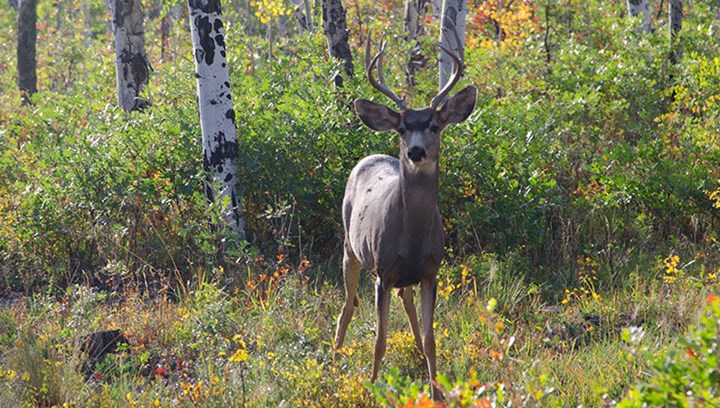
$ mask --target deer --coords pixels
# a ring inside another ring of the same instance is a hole
[[[345,301],[338,319],[334,342],[336,359],[345,339],[348,326],[359,303],[357,296],[361,268],[375,275],[376,332],[371,382],[375,382],[385,353],[391,292],[395,290],[402,303],[417,347],[423,355],[427,366],[433,400],[442,399],[442,394],[436,386],[436,347],[433,326],[437,289],[437,273],[443,257],[445,235],[438,206],[440,142],[441,133],[447,126],[465,121],[474,109],[478,89],[471,85],[448,97],[462,75],[464,64],[458,54],[442,45],[439,46],[453,61],[453,73],[447,83],[432,100],[429,107],[417,110],[408,108],[403,98],[398,97],[385,83],[382,66],[386,42],[382,37],[379,51],[370,59],[371,37],[368,33],[365,57],[367,78],[373,87],[394,102],[399,110],[365,99],[355,99],[354,110],[365,125],[376,132],[394,131],[401,137],[399,158],[376,154],[361,159],[352,170],[347,181],[342,207],[344,234],[342,267],[345,295]],[[413,287],[420,284],[422,336],[413,297]],[[462,50],[456,30],[451,27],[462,56]],[[372,76],[376,65],[379,82]]]

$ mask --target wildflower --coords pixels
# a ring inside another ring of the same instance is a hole
[[[504,323],[501,321],[497,321],[495,324],[495,332],[499,334],[504,328]]]
[[[243,362],[247,360],[248,360],[249,356],[248,354],[244,348],[238,348],[236,351],[229,359],[230,362]]]
[[[494,298],[490,298],[487,304],[486,309],[487,311],[492,312],[495,308],[497,304],[497,300]]]

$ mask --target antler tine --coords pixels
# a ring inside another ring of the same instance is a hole
[[[366,72],[370,66],[371,60],[370,54],[371,48],[371,37],[372,31],[370,28],[368,31],[366,42],[365,54],[365,58]]]
[[[382,61],[384,54],[386,43],[384,34],[381,39],[381,44],[380,51],[368,62],[370,51],[370,47],[371,39],[369,30],[366,49],[366,73],[369,81],[373,86],[375,88],[395,102],[398,107],[402,110],[406,110],[407,108],[405,101],[394,93],[385,83],[384,76],[382,70]],[[372,71],[376,64],[378,68],[378,75],[380,82],[379,84],[373,76]]]
[[[463,48],[464,48],[459,36],[456,25],[450,20],[448,18],[448,24],[453,34],[457,48],[457,50],[459,53],[458,57],[460,57],[460,59],[464,64],[464,57]]]
[[[453,50],[447,48],[440,44],[439,47],[452,58],[455,65],[451,77],[439,93],[433,99],[431,103],[431,108],[437,108],[440,103],[443,103],[449,93],[458,82],[463,72],[464,64],[462,57],[457,55]],[[456,43],[461,54],[462,54],[462,45],[454,23],[448,19],[447,22],[454,35]]]
[[[385,82],[383,70],[383,65],[384,53],[387,42],[385,39],[385,34],[383,34],[381,38],[381,44],[380,48],[379,57],[377,63],[378,78],[381,84],[385,84]]]

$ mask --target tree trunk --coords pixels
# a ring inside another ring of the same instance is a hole
[[[407,34],[407,41],[409,42],[417,39],[423,33],[424,29],[422,22],[425,18],[427,5],[427,0],[405,0],[404,23],[404,27]]]
[[[170,61],[172,59],[169,51],[169,38],[172,27],[172,20],[169,13],[164,15],[161,19],[161,61],[164,62]]]
[[[425,66],[427,60],[422,52],[421,44],[418,39],[424,30],[422,23],[425,17],[426,12],[427,0],[405,0],[404,22],[404,26],[406,33],[406,41],[410,47],[409,58],[406,65],[406,81],[409,87],[414,87],[417,83],[415,77],[415,72],[417,69]]]
[[[670,29],[670,52],[669,59],[672,64],[676,64],[682,58],[683,50],[680,38],[680,32],[682,28],[683,18],[683,5],[682,0],[670,0],[669,3]]]
[[[190,21],[194,56],[196,68],[197,90],[204,153],[203,164],[210,180],[205,187],[206,196],[210,202],[226,202],[224,212],[224,231],[232,238],[244,239],[244,220],[241,207],[241,192],[238,174],[238,146],[236,134],[235,115],[231,96],[229,72],[227,62],[221,8],[219,0],[189,0]]]
[[[328,48],[331,56],[344,60],[345,64],[344,70],[347,75],[351,77],[354,75],[354,69],[352,61],[352,56],[348,42],[348,34],[345,11],[340,0],[322,0],[322,12],[324,32],[327,38]],[[343,84],[342,76],[338,75],[334,78],[336,86],[341,87]]]
[[[304,8],[306,16],[307,31],[313,32],[312,6],[311,8],[310,1],[308,0],[304,0]]]
[[[92,46],[92,41],[93,37],[92,32],[92,24],[90,9],[89,3],[83,2],[81,8],[83,15],[84,20],[83,31],[83,45],[86,51]]]
[[[631,17],[639,17],[642,13],[642,20],[643,22],[640,28],[644,33],[648,34],[650,31],[651,18],[649,8],[649,0],[627,0],[628,9]]]
[[[36,55],[36,51],[37,31],[36,27],[37,17],[37,5],[36,0],[21,0],[19,4],[17,20],[18,37],[17,52],[17,83],[22,99],[22,104],[27,105],[32,103],[30,97],[37,92],[37,79],[36,70],[37,66]]]
[[[463,53],[465,38],[465,22],[467,14],[467,0],[444,0],[441,19],[442,25],[440,43],[447,48],[455,50],[460,57],[465,58]],[[453,66],[453,62],[451,58],[446,56],[444,52],[440,51],[439,62],[439,89],[442,89],[447,82],[452,73]],[[448,22],[452,22],[456,28],[461,44],[455,44],[455,39]]]
[[[148,70],[149,66],[145,51],[144,22],[143,8],[141,0],[111,0],[111,6],[112,24],[115,42],[117,94],[119,105],[127,112],[145,109],[150,104],[144,99],[139,97],[148,82],[149,74]]]
[[[312,32],[312,12],[309,0],[292,0],[292,2],[295,7],[293,11],[297,22],[298,33],[302,34],[305,32]]]

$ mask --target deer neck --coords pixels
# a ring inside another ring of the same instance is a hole
[[[434,218],[437,211],[437,205],[439,186],[439,172],[437,162],[432,168],[419,171],[413,167],[404,156],[400,161],[399,191],[401,200],[403,227],[408,236],[416,238],[428,236],[433,227]]]

